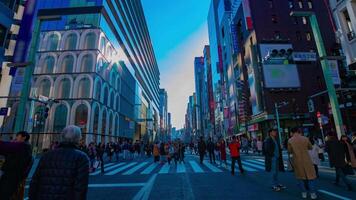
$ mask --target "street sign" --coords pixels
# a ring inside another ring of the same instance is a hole
[[[307,105],[308,103],[308,109],[310,113],[315,112],[315,110],[314,103],[312,99],[309,99]]]
[[[11,108],[6,107],[2,107],[1,109],[0,107],[0,116],[8,116],[9,112]]]

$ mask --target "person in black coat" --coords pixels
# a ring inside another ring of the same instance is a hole
[[[0,199],[4,200],[13,199],[14,195],[19,196],[23,196],[24,183],[32,164],[32,149],[30,144],[28,143],[30,136],[27,132],[20,132],[16,134],[16,138],[14,142],[6,142],[0,141],[0,155],[5,155],[5,162],[1,169],[4,173],[0,180]]]
[[[49,152],[43,155],[33,176],[30,184],[29,193],[29,200],[43,200],[62,199],[81,200],[86,199],[87,195],[89,172],[89,160],[88,156],[77,148],[77,146],[81,137],[81,131],[79,127],[75,126],[68,126],[63,131],[61,137],[62,137],[62,141],[58,149]]]
[[[338,186],[340,177],[347,186],[348,190],[352,190],[352,185],[350,181],[348,179],[344,171],[344,167],[345,168],[347,164],[345,161],[346,153],[343,144],[336,138],[336,134],[333,132],[329,132],[328,135],[328,139],[326,142],[325,146],[325,150],[328,154],[329,158],[330,166],[335,168],[336,176],[336,178],[334,184]]]
[[[201,137],[198,143],[198,150],[200,158],[200,162],[202,165],[206,151],[206,144],[203,138],[204,137]]]
[[[207,148],[209,155],[210,163],[214,163],[216,164],[215,160],[215,156],[214,152],[215,148],[215,145],[211,138],[209,138],[207,146]]]
[[[274,129],[270,129],[268,132],[269,135],[265,140],[263,144],[263,153],[265,157],[265,170],[268,172],[272,172],[272,189],[275,191],[279,191],[285,187],[279,183],[278,178],[278,171],[284,171],[284,166],[282,154],[282,151],[280,143],[277,137],[277,131]]]

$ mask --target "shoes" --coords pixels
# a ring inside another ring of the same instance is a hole
[[[307,192],[302,192],[302,197],[303,199],[307,199]]]
[[[277,192],[281,191],[281,188],[277,186],[273,186],[272,189],[273,191]]]
[[[311,193],[311,195],[310,193],[311,199],[315,200],[313,199],[317,199],[317,197],[316,193]]]
[[[287,187],[281,184],[279,184],[278,187],[280,187],[282,189],[287,189]]]

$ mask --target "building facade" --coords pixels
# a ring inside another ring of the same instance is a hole
[[[165,89],[160,89],[160,126],[160,137],[158,137],[162,140],[165,140],[167,136],[168,132],[168,95]]]

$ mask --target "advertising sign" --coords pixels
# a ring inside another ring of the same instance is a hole
[[[296,88],[300,87],[300,82],[298,73],[297,66],[293,64],[285,65],[278,64],[274,65],[273,64],[269,65],[263,65],[263,70],[265,86],[267,88]]]
[[[338,64],[337,60],[328,60],[329,70],[330,68],[330,74],[333,81],[334,85],[340,85],[341,83],[340,75],[339,73]]]
[[[248,30],[252,30],[253,28],[253,23],[251,15],[250,5],[249,0],[243,0],[242,2],[243,10],[245,18],[246,29]]]
[[[297,62],[313,62],[317,61],[317,54],[314,52],[293,52],[292,55],[294,61]]]

